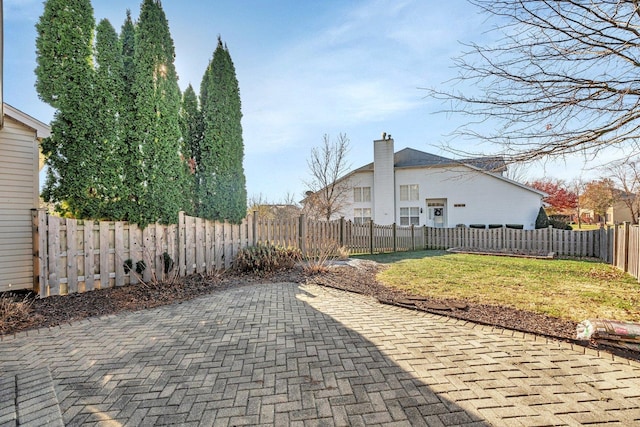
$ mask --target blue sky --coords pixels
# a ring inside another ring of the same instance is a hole
[[[334,0],[312,1],[288,0],[163,0],[163,5],[176,48],[176,67],[183,91],[190,82],[198,93],[202,76],[220,36],[227,45],[234,61],[241,91],[247,191],[250,196],[260,194],[270,201],[278,201],[288,193],[300,197],[305,190],[304,180],[310,179],[306,161],[312,148],[321,144],[323,135],[346,133],[352,143],[348,161],[354,168],[373,161],[372,143],[383,131],[394,135],[396,150],[408,147],[447,156],[440,148],[463,119],[435,113],[442,107],[437,101],[426,99],[422,87],[439,86],[456,75],[451,59],[462,51],[461,41],[481,41],[487,37],[488,23],[464,0],[437,1],[431,0]],[[43,10],[43,0],[4,0],[5,35],[4,98],[6,102],[46,123],[53,117],[53,110],[39,100],[35,91],[35,25]],[[119,32],[128,8],[136,20],[139,13],[140,0],[92,0],[96,22],[106,17]],[[582,160],[571,160],[534,165],[527,169],[530,177],[552,176],[569,180],[581,173]],[[452,141],[455,147],[464,151],[479,151],[473,141]],[[582,174],[587,177],[594,174],[588,171]]]

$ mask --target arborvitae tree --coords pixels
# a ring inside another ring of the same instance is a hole
[[[138,187],[144,180],[141,154],[134,136],[134,132],[136,128],[135,117],[135,98],[134,93],[135,69],[135,39],[136,28],[131,16],[131,11],[127,10],[125,20],[121,28],[120,41],[122,48],[123,72],[123,91],[121,97],[121,113],[123,128],[123,143],[124,153],[122,157],[122,162],[124,171],[123,182],[124,193],[121,202],[125,211],[124,218],[129,219],[136,218],[140,208],[137,199],[140,195]]]
[[[199,146],[202,135],[202,126],[201,113],[199,108],[197,96],[191,84],[189,85],[183,94],[180,115],[181,130],[183,138],[184,154],[188,159],[190,178],[188,183],[189,187],[185,190],[189,195],[189,205],[186,209],[189,213],[195,215],[196,196],[195,192],[196,186],[196,172],[200,157],[199,152]]]
[[[549,219],[543,207],[540,207],[539,212],[536,219],[535,226],[536,229],[540,229],[549,227],[550,224]]]
[[[157,221],[164,223],[176,223],[179,211],[185,207],[184,187],[187,177],[187,163],[182,157],[179,117],[181,98],[174,63],[175,52],[166,17],[158,0],[143,0],[136,31],[135,48],[135,73],[134,86],[136,117],[135,129],[132,135],[133,147],[139,147],[142,160],[141,168],[145,177],[134,190],[133,197],[137,202],[137,209],[129,219],[143,225]]]
[[[203,120],[203,137],[200,146],[200,161],[198,165],[198,215],[212,220],[225,220],[238,223],[246,216],[246,187],[242,161],[244,153],[241,120],[241,103],[235,68],[228,50],[219,37],[218,44],[201,83],[201,105]]]
[[[95,24],[90,0],[46,0],[44,10],[36,26],[37,31],[36,48],[37,59],[36,76],[36,88],[40,98],[57,110],[51,125],[53,135],[42,142],[42,150],[47,158],[48,174],[42,197],[49,202],[53,202],[60,213],[70,216],[84,218],[94,218],[99,211],[95,175],[97,169],[95,161],[96,152],[93,104],[94,71],[93,66],[93,39]]]
[[[117,33],[108,20],[104,19],[97,25],[96,40],[96,52],[95,107],[94,122],[98,130],[97,135],[97,155],[95,160],[98,166],[97,171],[98,184],[96,190],[100,201],[99,208],[100,217],[115,220],[125,219],[125,207],[121,201],[127,197],[128,193],[123,187],[123,179],[124,174],[123,159],[126,155],[125,147],[122,108],[122,95],[124,90],[122,48]]]
[[[122,48],[122,53],[124,73],[125,88],[130,92],[133,85],[135,73],[134,57],[135,55],[135,26],[131,17],[131,11],[127,8],[125,20],[121,28],[120,41]]]
[[[184,142],[185,152],[185,156],[192,158],[197,162],[199,159],[199,146],[202,135],[202,123],[198,98],[191,84],[189,84],[182,97],[182,103],[180,116],[181,120],[181,129]]]

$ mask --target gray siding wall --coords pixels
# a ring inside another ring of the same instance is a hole
[[[5,116],[4,128],[0,132],[0,291],[23,289],[31,289],[33,285],[33,277],[31,209],[38,207],[38,145],[35,131]]]

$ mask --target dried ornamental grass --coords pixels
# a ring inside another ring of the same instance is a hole
[[[16,295],[8,293],[0,295],[0,334],[3,334],[8,331],[13,329],[18,324],[26,322],[31,315],[33,302],[34,300],[26,296],[21,299]]]

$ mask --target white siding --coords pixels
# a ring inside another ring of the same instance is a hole
[[[482,172],[463,166],[455,167],[403,169],[396,170],[396,198],[398,206],[396,210],[396,215],[399,219],[399,206],[409,205],[405,202],[399,203],[399,186],[405,184],[418,184],[420,193],[419,206],[423,208],[420,220],[421,225],[426,224],[426,199],[446,199],[447,225],[451,227],[461,224],[522,224],[526,230],[534,228],[536,216],[541,205],[541,196],[519,186]],[[454,205],[465,205],[458,207]]]
[[[374,176],[373,172],[360,172],[349,177],[347,183],[348,188],[365,187],[371,187],[371,196],[372,200],[369,202],[355,202],[351,191],[348,200],[341,212],[346,220],[354,221],[354,209],[369,208],[373,210],[374,190]]]
[[[0,291],[20,289],[30,289],[33,285],[31,209],[38,207],[38,148],[35,131],[24,126],[18,122],[5,116],[5,126],[0,132]]]
[[[392,139],[374,141],[374,186],[372,193],[374,209],[373,210],[373,220],[376,224],[385,225],[391,224],[395,221],[394,214],[395,207],[394,198],[394,141]]]

